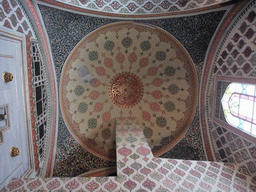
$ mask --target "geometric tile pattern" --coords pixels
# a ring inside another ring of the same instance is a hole
[[[233,26],[229,29],[229,33],[225,38],[225,40],[219,51],[219,55],[215,59],[215,61],[213,69],[214,70],[214,74],[219,75],[227,75],[248,77],[252,76],[256,76],[256,55],[255,50],[256,46],[255,42],[256,34],[256,7],[252,7],[248,10],[242,15],[243,17],[238,19]]]
[[[15,0],[0,0],[0,26],[3,26],[25,34],[30,36],[31,37],[35,37],[35,34],[28,18],[26,14],[20,4]]]
[[[255,144],[253,144],[233,133],[227,130],[226,129],[215,124],[212,125],[215,126],[211,128],[211,133],[210,133],[213,141],[214,153],[217,162],[218,161],[222,161],[227,162],[234,163],[239,166],[239,171],[242,173],[253,176],[254,178],[256,175],[256,148]]]
[[[132,1],[126,0],[98,0],[94,1],[88,0],[55,0],[59,2],[77,7],[87,10],[103,12],[103,13],[122,14],[133,14],[137,15],[150,14],[154,14],[169,13],[185,11],[198,9],[220,4],[224,2],[228,2],[230,0],[215,0],[211,1],[207,0],[185,0],[187,1],[179,0],[136,0]]]
[[[220,42],[220,46],[217,52],[218,53],[212,67],[212,73],[209,77],[209,81],[208,85],[212,86],[214,75],[245,77],[256,77],[256,52],[255,54],[256,46],[255,42],[256,36],[256,12],[255,1],[251,1],[244,10],[240,11],[237,19],[233,21],[229,28],[226,30],[223,42]],[[233,163],[239,166],[239,172],[256,177],[256,155],[255,157],[256,146],[244,139],[228,130],[213,123],[212,122],[208,114],[208,126],[211,140],[215,157],[217,161],[221,161]],[[210,102],[207,98],[207,113],[210,114]],[[222,94],[216,97],[222,97]],[[210,94],[208,91],[208,97]]]
[[[151,191],[210,191],[214,190],[221,191],[256,191],[256,186],[251,181],[252,178],[241,173],[238,173],[238,166],[233,164],[202,161],[179,160],[171,159],[155,158],[152,153],[140,127],[137,121],[124,120],[122,121],[117,121],[116,133],[117,137],[117,173],[117,177],[96,177],[88,178],[84,177],[64,178],[53,178],[45,179],[41,178],[21,179],[13,179],[9,184],[4,187],[3,191],[23,190],[31,190],[78,191],[144,191],[142,192]]]
[[[238,168],[239,167],[233,164],[208,162],[206,161],[194,161],[171,159],[155,158],[152,154],[138,123],[135,121],[126,121],[121,122],[117,122],[117,160],[117,177],[127,177],[126,181],[130,181],[130,186],[128,183],[126,187],[128,190],[142,189],[146,191],[152,190],[156,191],[160,190],[167,191],[170,189],[173,191],[179,190],[188,191],[192,191],[203,190],[210,191],[213,189],[218,189],[221,191],[227,191],[237,187],[241,190],[246,190],[246,188],[253,185],[250,180],[250,176],[246,181],[242,179],[241,175],[237,174]],[[131,137],[137,140],[133,142],[129,141]]]

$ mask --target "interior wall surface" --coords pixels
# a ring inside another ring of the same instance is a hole
[[[57,77],[57,81],[59,82],[63,66],[69,54],[78,42],[89,33],[98,28],[107,24],[120,21],[122,20],[107,19],[96,17],[91,17],[72,13],[41,5],[39,6],[42,16],[51,44]],[[193,16],[186,16],[179,18],[144,20],[136,20],[136,22],[157,26],[167,31],[180,41],[183,46],[187,49],[194,62],[198,77],[198,81],[200,81],[203,67],[203,62],[205,58],[207,48],[215,31],[223,16],[226,11],[217,11]],[[81,147],[69,132],[65,124],[61,115],[60,114],[59,123],[59,130],[57,146],[56,157],[54,172],[54,176],[75,176],[92,169],[115,166],[115,162],[108,161],[95,156]],[[204,150],[203,148],[200,128],[199,123],[199,114],[198,108],[195,117],[185,137],[172,149],[160,157],[200,160],[205,160]]]
[[[215,160],[221,162],[219,161],[234,163],[240,167],[239,171],[245,174],[255,177],[256,171],[255,158],[256,160],[256,145],[248,140],[248,133],[246,133],[242,136],[225,127],[224,127],[213,122],[212,115],[212,110],[214,103],[211,98],[214,78],[216,75],[224,77],[232,81],[232,77],[244,77],[248,78],[256,76],[255,66],[256,62],[256,56],[254,51],[256,48],[254,40],[255,40],[255,25],[256,21],[255,14],[255,1],[251,1],[249,2],[242,2],[235,7],[234,8],[223,22],[215,36],[214,41],[216,45],[212,44],[209,49],[210,51],[206,61],[209,67],[204,69],[204,79],[208,79],[206,86],[205,84],[206,89],[203,88],[201,93],[202,95],[204,90],[208,98],[204,100],[206,103],[206,109],[207,127],[201,127],[209,132],[210,145],[212,148]],[[216,110],[221,110],[221,106],[216,106]],[[217,95],[216,98],[222,98],[223,95]],[[212,58],[212,64],[208,63]]]

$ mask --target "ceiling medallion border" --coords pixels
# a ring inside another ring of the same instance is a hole
[[[97,156],[108,160],[115,161],[115,150],[111,141],[114,137],[115,118],[121,119],[125,117],[132,119],[136,117],[140,119],[140,123],[148,137],[148,142],[152,145],[155,139],[160,138],[157,145],[153,147],[154,156],[159,156],[168,151],[178,143],[186,133],[192,122],[196,110],[198,94],[198,80],[193,61],[186,50],[177,39],[163,29],[154,26],[132,22],[118,22],[103,26],[84,37],[71,52],[63,66],[60,83],[60,106],[63,118],[70,132],[81,145],[88,151]],[[139,98],[127,107],[116,105],[109,97],[110,84],[121,74],[129,74],[141,83],[141,93]],[[123,49],[129,41],[122,42],[122,34],[126,37],[131,37],[139,40],[133,42],[138,46]],[[105,43],[110,40],[106,36],[113,38],[118,50],[106,51],[112,49],[112,43],[108,42],[106,47]],[[128,66],[121,64],[122,57],[116,58],[117,53],[121,52],[128,63]],[[148,41],[151,43],[152,49],[148,52],[147,43],[140,39],[146,37],[150,37]],[[139,62],[145,57],[140,55],[147,54],[150,61]],[[115,65],[124,67],[124,69],[115,68]],[[121,31],[126,30],[125,36]],[[97,52],[99,48],[104,51]],[[183,91],[186,96],[181,96]],[[142,49],[145,51],[139,52],[137,51]],[[139,73],[145,73],[140,77]],[[148,89],[153,86],[155,89]],[[179,113],[174,113],[177,109]],[[143,42],[143,45],[137,44]],[[173,107],[175,103],[177,108]],[[116,33],[113,37],[112,33]],[[93,79],[95,76],[97,80]]]

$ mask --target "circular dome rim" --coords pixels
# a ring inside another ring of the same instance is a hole
[[[69,54],[64,64],[63,65],[60,80],[60,86],[63,79],[63,73],[68,65],[67,65],[71,60],[73,55],[76,51],[79,46],[83,43],[86,38],[94,33],[96,33],[107,27],[114,26],[114,25],[131,24],[141,25],[156,29],[162,32],[166,35],[171,37],[174,42],[179,45],[188,60],[189,63],[192,69],[192,72],[195,78],[194,84],[195,84],[194,90],[193,101],[192,100],[193,105],[190,117],[186,126],[180,134],[174,139],[173,139],[171,143],[158,151],[153,153],[154,156],[158,156],[162,155],[167,152],[180,142],[179,141],[186,135],[186,134],[194,118],[198,104],[198,92],[199,88],[198,77],[195,69],[195,65],[190,55],[183,45],[170,33],[163,29],[157,26],[153,25],[151,25],[134,21],[121,21],[116,22],[104,25],[92,31],[82,38],[75,46]],[[100,153],[101,152],[96,152],[83,142],[80,139],[76,134],[73,129],[68,128],[71,127],[68,121],[64,112],[63,99],[62,101],[61,93],[63,92],[63,88],[61,85],[59,88],[59,100],[61,113],[66,126],[71,134],[82,147],[94,155],[103,159],[116,162],[116,158],[113,158]],[[142,124],[141,127],[143,127]]]

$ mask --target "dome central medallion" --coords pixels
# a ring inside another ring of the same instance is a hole
[[[143,86],[141,81],[136,75],[129,72],[123,72],[125,73],[120,73],[113,78],[109,85],[109,97],[113,103],[122,108],[129,108],[134,106],[139,103],[143,95]]]
[[[62,69],[60,84],[60,105],[64,120],[68,128],[77,141],[87,150],[91,153],[97,156],[111,161],[116,159],[116,154],[115,131],[116,121],[129,120],[137,120],[140,125],[155,156],[162,155],[175,146],[184,135],[192,122],[197,104],[197,76],[193,62],[186,50],[171,34],[157,27],[131,22],[116,22],[102,27],[85,36],[76,46],[70,54]]]

